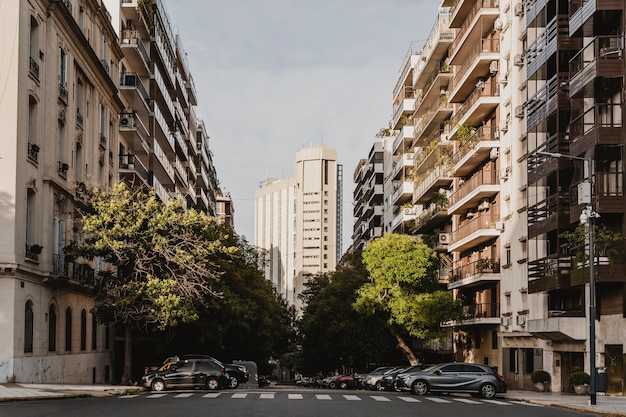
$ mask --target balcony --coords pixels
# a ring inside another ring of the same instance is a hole
[[[570,24],[569,35],[572,36],[586,23],[593,17],[596,12],[601,11],[609,12],[612,11],[619,11],[623,9],[623,3],[619,0],[570,0]]]
[[[540,123],[544,122],[548,115],[554,113],[559,109],[570,108],[570,95],[569,73],[560,73],[556,74],[541,87],[537,89],[536,93],[528,99],[526,104],[527,126],[529,130]]]
[[[29,60],[29,73],[37,80],[39,80],[39,76],[40,70],[39,64],[36,62],[34,58],[30,57]]]
[[[546,257],[528,262],[528,290],[531,294],[569,288],[571,287],[570,280],[570,276],[571,260],[569,256],[565,256],[554,254]]]
[[[175,172],[174,168],[171,163],[168,159],[165,153],[160,146],[157,141],[153,141],[153,146],[154,150],[152,155],[152,164],[154,176],[158,178],[159,183],[162,185],[174,185]]]
[[[443,165],[437,165],[427,173],[425,177],[417,179],[412,201],[416,204],[425,204],[432,198],[432,194],[442,188],[447,188],[451,184],[453,179],[450,173],[450,169]]]
[[[417,216],[413,233],[422,234],[428,234],[441,227],[443,223],[449,220],[449,216],[447,210],[447,204],[439,203],[432,203]]]
[[[593,82],[597,77],[620,77],[623,75],[624,49],[624,44],[623,37],[613,36],[597,36],[580,50],[570,61],[570,71],[571,75],[570,84],[570,93],[572,97],[582,94],[586,97],[594,97],[594,90],[595,86]]]
[[[399,206],[405,203],[410,201],[412,197],[414,189],[414,181],[394,181],[394,190],[391,197],[391,205]]]
[[[483,287],[492,283],[500,281],[500,263],[499,259],[491,258],[483,258],[452,269],[448,281],[448,289],[450,290],[463,287],[464,288]]]
[[[498,0],[479,0],[472,4],[472,2],[464,1],[458,2],[454,10],[450,25],[452,28],[458,28],[455,39],[451,47],[451,64],[455,65],[464,59],[470,48],[478,42],[485,35],[492,32],[494,24],[500,13],[498,4]]]
[[[531,319],[527,321],[527,331],[536,337],[542,339],[565,342],[570,342],[577,341],[581,342],[587,339],[588,322],[586,317],[563,317],[556,316],[540,319]]]
[[[529,206],[527,211],[528,225],[528,230],[529,236],[535,236],[548,231],[561,228],[565,229],[569,226],[570,220],[569,212],[570,210],[570,196],[568,192],[560,192],[550,195],[545,199]]]
[[[125,58],[131,63],[130,67],[138,71],[141,69],[141,74],[145,76],[150,73],[151,62],[148,51],[147,51],[143,41],[138,30],[124,30],[121,34],[120,44]]]
[[[32,161],[37,162],[38,160],[38,154],[40,150],[40,146],[36,144],[28,142],[28,148],[27,150],[28,156]]]
[[[457,152],[453,155],[451,160],[454,166],[455,176],[460,177],[467,176],[485,161],[486,159],[498,156],[500,144],[499,137],[499,130],[494,126],[483,126],[477,130],[461,144]]]
[[[588,109],[583,113],[573,119],[570,124],[570,136],[571,140],[570,149],[571,154],[578,155],[598,144],[603,145],[617,145],[621,144],[622,138],[622,104],[616,104],[598,103]]]
[[[421,54],[421,61],[417,63],[416,68],[413,85],[416,90],[426,89],[425,87],[431,74],[440,68],[440,64],[453,40],[455,36],[454,30],[449,28],[450,12],[440,11],[437,19],[432,29]]]
[[[121,0],[120,11],[121,15],[120,18],[125,22],[132,21],[134,28],[139,30],[142,36],[146,39],[150,38],[149,26],[152,24],[151,19],[151,14],[146,7],[146,3],[142,0]]]
[[[414,161],[414,153],[407,153],[394,158],[393,166],[390,174],[388,178],[395,179],[400,179],[400,174],[404,173],[407,168],[413,167]]]
[[[489,73],[493,61],[499,61],[500,57],[500,43],[499,38],[490,38],[479,39],[474,45],[473,48],[464,61],[455,65],[457,69],[455,77],[450,82],[450,87],[449,101],[455,103],[463,103],[475,88],[477,83]]]
[[[65,84],[59,84],[58,87],[58,97],[61,102],[66,105],[68,104],[68,91]]]
[[[397,153],[399,149],[403,150],[407,148],[410,144],[414,138],[415,128],[412,124],[408,124],[403,126],[399,129],[396,137],[393,144],[393,154]]]
[[[470,126],[479,125],[497,108],[500,102],[500,84],[495,78],[488,81],[479,80],[476,84],[476,87],[455,114],[455,118],[458,123]]]
[[[415,220],[417,213],[417,207],[403,207],[400,211],[392,220],[391,225],[391,230],[395,231],[402,225],[408,222]]]
[[[451,158],[453,142],[441,140],[438,133],[435,138],[424,148],[420,152],[416,152],[414,159],[415,172],[425,172],[437,165],[442,165]]]
[[[453,105],[449,103],[445,95],[441,95],[427,108],[421,107],[419,111],[415,113],[414,118],[416,122],[415,128],[416,134],[415,136],[417,144],[423,144],[426,135],[435,135],[441,137],[439,129],[442,123],[448,119],[452,114],[454,109]]]
[[[149,172],[144,164],[136,155],[130,154],[120,154],[119,157],[118,171],[121,178],[128,183],[137,185],[140,184],[148,185]]]
[[[391,123],[392,130],[399,130],[402,126],[406,124],[406,118],[413,114],[415,105],[415,96],[412,87],[405,87],[398,98],[394,104],[394,111]]]
[[[498,210],[493,209],[486,212],[480,212],[476,214],[470,219],[463,222],[459,225],[457,229],[452,232],[451,242],[449,245],[449,252],[461,252],[480,245],[499,236],[501,232],[497,227],[500,220]]]
[[[43,248],[41,245],[33,244],[34,245],[26,244],[25,247],[25,257],[29,260],[34,261],[38,261],[40,255]]]
[[[131,104],[133,108],[145,110],[142,113],[146,113],[149,108],[150,96],[148,92],[143,84],[142,79],[138,74],[130,73],[122,75],[120,79],[120,90]]]
[[[448,210],[450,215],[456,214],[460,214],[470,208],[476,207],[481,200],[487,199],[497,194],[500,190],[499,172],[496,170],[486,170],[484,169],[477,172],[462,184],[458,188],[450,197],[450,206]]]
[[[151,148],[151,140],[148,131],[140,117],[135,113],[120,113],[119,118],[119,131],[122,136],[127,139],[129,144],[131,144],[134,153],[144,155],[149,153]]]
[[[501,321],[500,316],[500,303],[475,303],[477,304],[463,306],[463,317],[458,324],[461,325],[499,325]]]
[[[185,87],[187,90],[187,92],[190,104],[194,106],[197,105],[197,92],[195,84],[192,76],[190,75],[188,80],[185,81]]]
[[[541,155],[537,152],[560,153],[566,155],[570,155],[569,148],[569,137],[567,133],[559,133],[551,136],[544,142],[538,145],[535,150],[530,150],[527,156],[528,184],[534,183],[538,180],[547,176],[552,172],[558,170],[558,159],[543,155]]]

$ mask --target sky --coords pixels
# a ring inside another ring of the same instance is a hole
[[[222,191],[231,195],[234,203],[235,231],[254,244],[254,192],[265,178],[287,178],[295,175],[295,154],[300,149],[323,144],[337,150],[338,160],[344,169],[343,252],[350,247],[354,220],[352,216],[353,173],[360,159],[367,157],[378,131],[388,125],[392,115],[392,94],[401,65],[409,49],[420,50],[434,25],[439,1],[427,0],[165,0],[173,31],[180,34],[198,94],[197,116],[204,120],[209,135],[213,159]]]

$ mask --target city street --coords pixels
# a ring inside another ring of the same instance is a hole
[[[62,400],[42,400],[0,403],[0,417],[98,417],[127,416],[140,417],[177,416],[194,417],[198,416],[225,417],[291,416],[306,417],[316,417],[330,415],[369,417],[392,416],[425,416],[434,417],[443,416],[486,417],[507,414],[519,417],[539,417],[590,416],[595,414],[582,413],[553,407],[549,407],[498,397],[492,400],[478,399],[463,395],[447,396],[428,395],[419,397],[404,393],[324,390],[299,390],[282,389],[278,390],[249,390],[212,392],[206,391],[174,391],[159,393],[144,392],[136,395],[125,395],[114,397],[86,398],[70,398]]]

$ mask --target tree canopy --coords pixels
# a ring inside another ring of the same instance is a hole
[[[172,199],[164,203],[157,198],[153,189],[131,189],[121,182],[107,192],[97,189],[86,191],[85,206],[79,210],[78,227],[79,238],[66,248],[66,254],[71,257],[92,260],[97,257],[116,268],[100,270],[96,288],[96,302],[94,313],[101,322],[123,326],[125,330],[125,361],[122,382],[130,381],[131,374],[131,329],[164,329],[198,319],[198,306],[205,304],[207,297],[221,297],[222,293],[212,287],[221,274],[215,261],[217,257],[222,257],[236,253],[237,247],[225,245],[224,241],[229,238],[228,230],[221,226],[218,220],[198,211],[184,209],[181,201]]]
[[[412,336],[421,339],[436,339],[445,335],[445,330],[440,327],[440,323],[460,317],[461,311],[460,302],[453,299],[452,293],[441,288],[438,282],[439,259],[436,253],[418,237],[399,234],[388,234],[369,243],[363,254],[363,260],[369,275],[369,281],[359,288],[354,306],[358,311],[368,314],[382,313],[386,316],[388,328],[396,338],[399,346],[413,365],[418,361],[398,330],[402,329]]]

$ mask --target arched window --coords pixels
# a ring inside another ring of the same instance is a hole
[[[70,307],[69,306],[66,310],[65,319],[65,350],[71,353],[72,345],[72,312]]]
[[[52,304],[49,308],[48,326],[49,336],[49,345],[48,350],[52,352],[56,351],[56,343],[57,321],[56,307]]]
[[[27,301],[25,305],[24,328],[24,353],[33,353],[33,333],[34,325],[33,304],[31,301]]]
[[[87,337],[86,333],[87,329],[87,318],[86,311],[83,309],[81,312],[80,334],[80,347],[81,351],[87,350],[86,349],[86,345]]]

